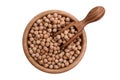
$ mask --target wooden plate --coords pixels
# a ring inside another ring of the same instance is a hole
[[[36,16],[30,21],[26,27],[26,28],[23,35],[23,49],[26,56],[30,63],[38,69],[44,71],[44,72],[53,73],[59,73],[67,71],[71,69],[77,65],[79,63],[83,56],[85,52],[86,48],[87,41],[86,36],[86,34],[84,30],[83,31],[81,37],[82,41],[81,48],[82,46],[81,51],[81,52],[79,56],[77,57],[73,63],[66,67],[58,69],[52,69],[46,68],[40,65],[33,59],[29,53],[28,48],[28,44],[27,43],[29,30],[30,30],[34,22],[40,18],[41,18],[46,15],[49,14],[56,13],[61,14],[61,15],[70,17],[73,21],[78,21],[74,16],[66,12],[58,10],[48,10],[50,11],[46,11],[41,13]]]

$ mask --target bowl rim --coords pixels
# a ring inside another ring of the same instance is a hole
[[[28,49],[28,45],[27,44],[29,29],[30,31],[31,27],[36,20],[48,14],[56,13],[61,14],[61,15],[70,17],[73,21],[78,21],[77,18],[76,18],[72,15],[71,14],[61,10],[47,10],[49,11],[45,11],[41,13],[40,13],[31,19],[31,20],[27,25],[24,31],[22,40],[23,50],[29,62],[38,69],[45,72],[50,73],[60,73],[65,72],[71,69],[77,65],[81,60],[85,53],[87,41],[85,30],[82,31],[81,40],[82,38],[82,44],[81,48],[82,46],[80,54],[75,60],[73,63],[66,67],[58,69],[52,69],[46,68],[38,64],[30,55]]]

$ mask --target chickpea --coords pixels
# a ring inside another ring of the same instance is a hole
[[[49,68],[52,69],[53,69],[53,65],[50,65]]]
[[[46,67],[50,66],[48,64],[44,64],[44,67],[48,68]]]
[[[54,69],[58,69],[66,67],[73,63],[76,58],[80,55],[81,47],[81,36],[79,37],[70,44],[69,43],[68,47],[63,50],[61,49],[60,48],[61,45],[66,43],[69,39],[77,33],[77,31],[74,26],[72,26],[68,29],[54,37],[52,35],[58,31],[59,31],[66,26],[70,24],[72,20],[70,18],[63,15],[59,14],[56,12],[54,13],[45,15],[41,18],[37,19],[33,24],[28,34],[28,40],[27,42],[28,46],[28,50],[31,57],[41,66],[46,67],[44,68]]]
[[[57,69],[59,68],[58,65],[54,65],[54,68]]]

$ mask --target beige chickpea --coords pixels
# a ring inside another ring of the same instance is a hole
[[[63,62],[63,59],[61,58],[58,60],[61,62]]]
[[[47,18],[46,17],[45,22],[49,23],[51,21]]]
[[[56,59],[55,62],[56,63],[60,62]]]
[[[44,30],[43,33],[44,34],[48,33]]]
[[[46,59],[43,60],[45,64],[46,63],[49,61]]]
[[[69,49],[65,49],[65,51],[67,54],[70,50]]]
[[[65,53],[66,57],[70,57],[70,53],[66,53],[66,55]]]
[[[40,44],[40,40],[37,40],[36,43],[39,44]]]
[[[33,54],[33,50],[31,48],[29,51],[30,54]]]
[[[69,66],[69,62],[67,60],[65,63],[65,66]]]
[[[31,36],[30,41],[34,41],[34,38],[32,37]]]
[[[53,15],[49,14],[47,16],[48,18],[52,18],[50,17]]]
[[[49,41],[48,43],[47,41],[45,45],[48,47],[50,45]]]
[[[41,42],[41,45],[44,46],[45,46],[45,42]]]
[[[36,53],[35,56],[38,57],[39,57],[39,53]]]
[[[58,65],[54,65],[54,69],[58,69],[60,67]]]
[[[56,18],[58,15],[59,14],[55,13],[52,15]]]
[[[46,58],[46,55],[42,55],[42,59]]]
[[[48,64],[44,64],[44,67],[48,68],[46,67],[50,66]]]
[[[39,24],[35,23],[33,25],[34,27],[38,25]]]
[[[59,40],[61,37],[62,36],[58,35],[55,37]]]
[[[27,42],[28,46],[28,50],[32,58],[42,66],[46,68],[53,69],[58,69],[66,67],[73,63],[75,59],[79,56],[81,49],[81,38],[79,37],[70,44],[69,43],[68,47],[63,50],[60,49],[61,43],[64,44],[76,33],[77,33],[77,31],[73,26],[61,33],[55,37],[51,36],[58,31],[59,31],[67,25],[69,25],[71,22],[71,18],[68,17],[57,13],[55,12],[56,13],[48,14],[37,20],[33,24],[29,32],[28,36],[28,40]]]
[[[48,32],[52,32],[52,31],[51,27],[49,30],[48,28]]]
[[[30,44],[30,48],[31,46],[33,49],[34,45],[35,44]]]
[[[42,30],[45,28],[42,26],[40,26],[39,29]]]
[[[33,51],[36,51],[38,49],[35,47],[33,47]]]
[[[53,65],[50,65],[49,68],[52,69],[53,69]]]
[[[78,54],[79,56],[80,53],[79,49],[78,51],[77,49],[76,54]]]
[[[47,27],[48,25],[48,23],[44,23],[44,26]]]
[[[39,55],[38,58],[40,61],[42,59],[41,55]]]
[[[54,21],[54,18],[52,17],[51,16],[50,21]]]
[[[57,29],[53,29],[53,32],[57,32]]]
[[[81,46],[79,45],[77,46],[78,50],[81,50]]]
[[[64,62],[63,64],[62,62],[61,67],[64,68],[65,66]]]
[[[64,20],[69,21],[70,21],[70,18],[68,17]]]
[[[32,57],[36,57],[35,56],[34,52],[33,54],[31,54]]]
[[[69,63],[73,63],[73,60],[71,59],[70,58]]]
[[[60,20],[62,16],[60,15],[58,15],[58,17]]]
[[[37,21],[37,24],[40,24],[41,22],[41,20],[39,18]]]
[[[45,34],[44,37],[46,40],[49,36],[49,34]]]
[[[50,65],[53,63],[51,62],[46,63],[49,65]]]
[[[40,65],[43,65],[43,60],[39,60],[41,61],[38,61]]]

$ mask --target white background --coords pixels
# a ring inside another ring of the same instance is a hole
[[[120,80],[120,8],[120,4],[119,0],[0,0],[0,80]],[[51,74],[40,71],[30,64],[26,57],[25,57],[22,46],[22,40],[23,32],[28,22],[36,15],[41,12],[48,10],[54,9],[63,10],[72,14],[77,18],[80,20],[83,19],[91,8],[95,7],[96,6],[104,6],[106,10],[106,12],[103,18],[99,21],[88,25],[85,29],[87,36],[87,49],[83,58],[79,64],[71,70],[67,72],[59,74]]]

